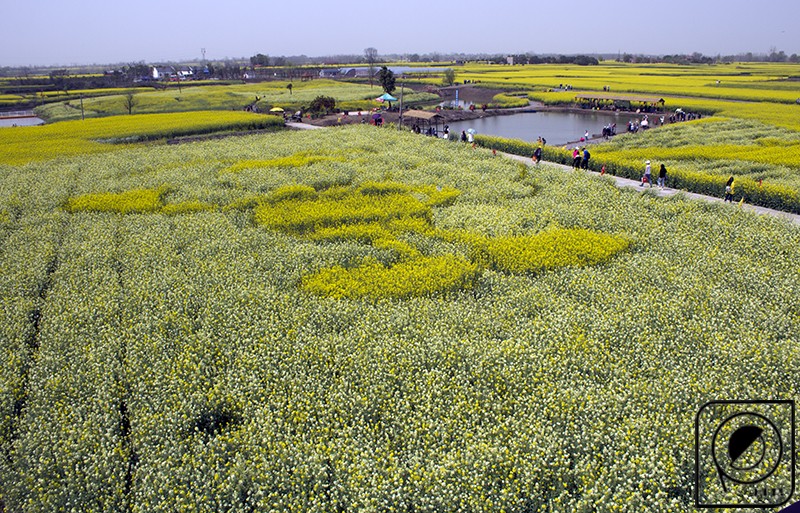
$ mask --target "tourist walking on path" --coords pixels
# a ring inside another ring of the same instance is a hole
[[[646,163],[645,171],[641,181],[640,186],[644,186],[645,181],[651,189],[652,186],[651,173],[651,165],[649,160],[647,160]]]
[[[462,132],[460,138],[462,142],[466,142],[467,140],[467,135],[465,130],[462,130]]]
[[[583,151],[583,158],[581,164],[582,169],[588,170],[589,158],[590,160],[590,154],[588,150],[584,146]]]
[[[573,151],[573,162],[572,166],[575,170],[576,169],[580,168],[580,165],[582,160],[579,148],[576,146]]]
[[[658,186],[663,189],[665,186],[665,184],[667,172],[665,165],[662,163],[660,167],[658,181]]]
[[[731,175],[726,183],[725,189],[725,193],[724,202],[732,202],[733,197],[734,193],[734,177]]]
[[[540,163],[542,155],[542,150],[541,146],[540,146],[535,149],[535,150],[533,155],[535,164],[537,165]]]

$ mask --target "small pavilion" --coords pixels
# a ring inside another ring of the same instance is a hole
[[[443,122],[444,117],[436,112],[432,112],[412,109],[413,110],[407,110],[402,113],[402,117],[405,119],[409,119],[411,123],[419,126],[421,133],[428,133],[432,128],[436,133],[440,133],[439,125]]]

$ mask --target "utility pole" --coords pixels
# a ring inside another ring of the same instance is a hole
[[[206,56],[206,48],[201,48],[202,59],[202,63],[205,64]]]
[[[399,112],[398,131],[402,129],[403,121],[403,82],[401,82],[400,89],[400,99]]]

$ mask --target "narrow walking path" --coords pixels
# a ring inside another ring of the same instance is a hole
[[[289,128],[301,130],[312,130],[324,128],[325,127],[317,126],[300,122],[285,122],[285,126]]]
[[[720,203],[724,199],[689,192],[677,189],[667,188],[661,189],[657,187],[641,186],[639,181],[606,174],[605,176],[614,180],[617,187],[622,188],[628,188],[640,191],[648,190],[660,197],[668,197],[681,193],[688,198],[695,200]],[[743,204],[741,208],[764,215],[787,219],[797,225],[800,225],[800,215],[748,204]],[[532,167],[534,164],[531,158],[500,152],[497,153],[508,158],[522,162]],[[544,161],[542,161],[542,165],[553,166],[571,172],[575,172],[571,166]],[[601,174],[594,171],[580,170],[579,172],[587,173],[598,176]]]

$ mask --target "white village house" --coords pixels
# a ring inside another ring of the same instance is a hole
[[[180,79],[189,79],[193,77],[194,76],[194,72],[193,68],[187,66],[183,66],[178,69],[177,70],[177,74]]]
[[[174,68],[170,66],[154,66],[151,68],[152,78],[155,80],[168,80],[177,73]]]
[[[182,66],[177,68],[172,66],[153,66],[151,69],[151,75],[153,80],[169,80],[175,77],[181,80],[190,79],[194,77],[195,71],[194,69],[188,66]]]

